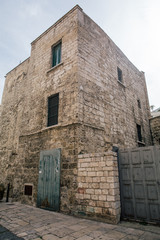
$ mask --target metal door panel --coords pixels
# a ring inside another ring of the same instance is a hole
[[[122,218],[126,218],[130,219],[141,220],[149,222],[160,222],[160,146],[154,146],[152,147],[146,147],[142,148],[130,149],[122,151],[119,151],[119,159],[118,157],[119,165],[120,191],[121,195],[121,208],[122,208],[121,212]]]
[[[60,149],[52,149],[54,150],[41,151],[40,154],[39,172],[38,189],[37,206],[42,208],[49,209],[57,211],[59,210],[60,187]]]

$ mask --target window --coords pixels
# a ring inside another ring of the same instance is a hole
[[[25,185],[24,194],[30,196],[32,196],[32,187],[33,189],[32,185]]]
[[[141,129],[141,125],[138,125],[137,123],[137,129],[138,141],[142,142],[142,138]]]
[[[122,82],[123,81],[122,74],[122,70],[118,67],[117,66],[118,79],[118,81]]]
[[[58,44],[52,47],[52,67],[53,67],[57,65],[61,62],[61,42],[58,43]]]
[[[141,103],[139,99],[137,100],[138,108],[142,109],[141,108]]]
[[[56,94],[48,98],[48,126],[50,126],[58,124],[58,114],[59,98],[59,94]]]

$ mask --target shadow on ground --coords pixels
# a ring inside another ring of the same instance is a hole
[[[22,238],[20,238],[15,235],[8,230],[4,227],[0,225],[0,240],[25,240]]]

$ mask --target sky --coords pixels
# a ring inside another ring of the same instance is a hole
[[[30,56],[31,47],[30,43],[72,8],[77,4],[82,8],[84,12],[94,20],[110,37],[129,59],[140,71],[144,71],[145,73],[150,105],[154,106],[155,109],[160,107],[160,81],[158,76],[160,68],[160,0],[76,0],[24,0],[0,0],[1,5],[0,6],[0,103],[1,101],[5,78],[6,73]]]

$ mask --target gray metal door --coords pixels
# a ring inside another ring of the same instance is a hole
[[[38,189],[37,206],[43,208],[57,211],[59,210],[60,200],[60,149],[52,149],[54,150],[42,151],[40,153],[39,174],[38,187]]]
[[[121,211],[122,218],[126,218],[145,221],[150,222],[160,222],[160,147],[158,146],[156,147],[149,147],[139,148],[121,151],[119,151],[119,169],[120,185],[121,199],[121,203],[122,213]]]

